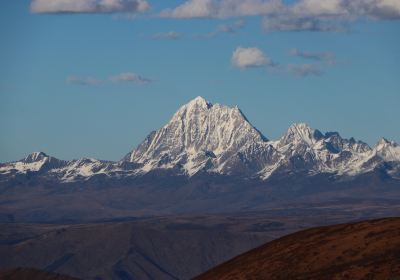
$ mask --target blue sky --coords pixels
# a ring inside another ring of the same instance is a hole
[[[142,141],[148,133],[166,123],[179,106],[200,95],[213,103],[238,105],[251,122],[270,139],[279,138],[293,122],[304,122],[323,131],[338,131],[345,137],[353,136],[372,145],[382,136],[400,143],[400,68],[400,5],[396,1],[380,0],[386,6],[370,8],[362,13],[343,6],[328,12],[312,4],[313,0],[283,1],[284,9],[267,7],[258,14],[251,14],[233,0],[149,1],[141,0],[117,0],[121,3],[139,1],[150,5],[140,8],[124,5],[112,10],[88,6],[83,10],[69,11],[70,6],[46,6],[50,0],[38,0],[34,11],[31,7],[32,1],[4,1],[0,10],[0,128],[0,162],[16,160],[34,151],[42,151],[62,159],[92,157],[117,161]],[[279,0],[246,0],[250,7]],[[217,3],[199,10],[196,1]],[[370,0],[356,0],[365,6]],[[80,0],[92,3],[98,0]]]

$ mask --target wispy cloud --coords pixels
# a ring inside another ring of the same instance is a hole
[[[255,47],[246,48],[238,47],[232,54],[231,62],[233,66],[240,69],[257,68],[261,68],[267,70],[272,73],[289,74],[300,77],[315,76],[319,76],[323,74],[322,66],[333,62],[335,58],[334,54],[326,52],[318,52],[314,53],[308,52],[302,52],[297,49],[293,49],[289,52],[293,55],[306,59],[315,61],[315,63],[304,63],[294,64],[292,63],[282,64],[275,62],[260,49]]]
[[[91,77],[82,77],[74,75],[70,76],[66,79],[66,82],[70,84],[84,86],[97,86],[107,84],[107,82],[122,83],[130,83],[134,84],[143,85],[148,84],[153,82],[153,80],[131,72],[124,72],[126,73],[122,73],[114,75],[104,80]]]
[[[208,37],[214,37],[220,34],[225,34],[223,33],[231,34],[235,34],[241,29],[245,27],[245,20],[241,19],[235,21],[234,22],[221,24],[217,26],[215,30],[211,32],[206,35]]]
[[[147,11],[150,7],[150,4],[145,0],[32,0],[30,8],[32,13],[124,13],[133,14]]]
[[[304,77],[309,76],[319,76],[323,74],[323,72],[318,65],[314,64],[290,64],[288,65],[287,66],[287,71],[292,74],[293,74],[296,76]]]
[[[153,80],[142,76],[135,73],[127,72],[125,73],[121,73],[117,75],[110,77],[110,80],[114,82],[124,82],[138,84],[148,84],[152,82],[153,82]]]
[[[168,32],[161,33],[157,33],[152,37],[155,39],[162,39],[177,40],[181,39],[183,36],[182,34],[175,31],[170,31]]]
[[[296,15],[290,14],[285,15],[277,15],[265,16],[263,20],[262,27],[265,32],[299,32],[303,31],[320,32],[346,32],[350,31],[348,24],[341,22],[333,21],[335,20],[320,19],[316,17],[301,17]]]
[[[247,48],[241,47],[239,47],[233,52],[231,60],[233,66],[239,68],[266,67],[264,66],[273,65],[272,60],[266,55],[265,55],[263,51],[258,48],[254,47]]]
[[[302,51],[296,48],[292,48],[289,52],[292,56],[296,56],[304,59],[317,61],[326,63],[331,65],[336,63],[336,56],[334,53],[330,52],[312,52]]]
[[[69,76],[66,80],[67,83],[76,85],[85,86],[97,86],[103,83],[101,82],[103,81],[90,77],[83,77],[73,76]]]
[[[217,27],[216,32],[221,33],[236,33],[237,31],[245,26],[245,21],[242,19],[238,20],[234,21],[236,22],[226,24],[222,24]]]
[[[349,24],[355,20],[361,18],[381,20],[400,20],[400,0],[300,0],[291,4],[287,4],[282,0],[188,0],[177,7],[161,11],[160,16],[171,18],[219,18],[254,16],[260,15],[264,17],[263,22],[263,27],[266,32],[283,31],[308,31],[331,32],[344,32],[349,31]]]

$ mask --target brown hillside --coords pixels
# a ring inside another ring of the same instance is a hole
[[[268,243],[241,255],[195,278],[197,280],[215,279],[222,280],[227,279],[231,280],[248,279],[286,279],[367,279],[400,280],[400,218],[388,218],[386,219],[375,220],[310,229],[292,234]]]

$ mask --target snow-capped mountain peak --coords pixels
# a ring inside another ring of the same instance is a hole
[[[34,152],[28,155],[28,156],[24,158],[24,162],[27,163],[31,163],[35,162],[40,161],[46,158],[49,158],[49,156],[43,152]]]
[[[203,97],[202,96],[198,96],[192,100],[182,107],[194,107],[198,106],[203,108],[208,109],[213,106],[212,105],[212,104]]]
[[[390,141],[382,137],[374,147],[373,149],[373,153],[381,158],[386,161],[399,161],[400,159],[400,146],[396,143],[394,141]]]
[[[33,152],[20,161],[13,162],[6,164],[0,165],[0,174],[4,174],[15,173],[15,172],[20,173],[35,172],[39,171],[52,159],[54,159],[42,152]]]
[[[377,150],[381,150],[388,147],[395,147],[399,145],[393,141],[390,141],[383,137],[382,137],[377,143],[374,148]]]
[[[310,126],[305,123],[296,123],[291,125],[287,131],[281,139],[282,144],[286,144],[299,142],[304,143],[311,145],[315,144],[318,140],[322,139],[325,136],[318,130],[312,129]]]
[[[189,174],[193,174],[206,167],[211,169],[229,165],[228,162],[241,150],[265,141],[265,137],[249,123],[238,107],[233,108],[217,104],[213,105],[201,97],[197,97],[184,105],[175,113],[170,121],[163,127],[157,131],[149,135],[143,143],[135,150],[130,154],[129,161],[144,164],[143,171],[159,167],[168,168],[182,168]]]

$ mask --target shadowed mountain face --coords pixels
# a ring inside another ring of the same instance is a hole
[[[376,220],[311,229],[295,233],[273,241],[239,256],[195,278],[197,280],[208,280],[273,279],[374,279],[400,279],[400,218]]]
[[[0,279],[9,280],[78,280],[80,279],[76,278],[51,272],[43,271],[31,268],[16,268],[14,269],[4,270],[0,270]]]

